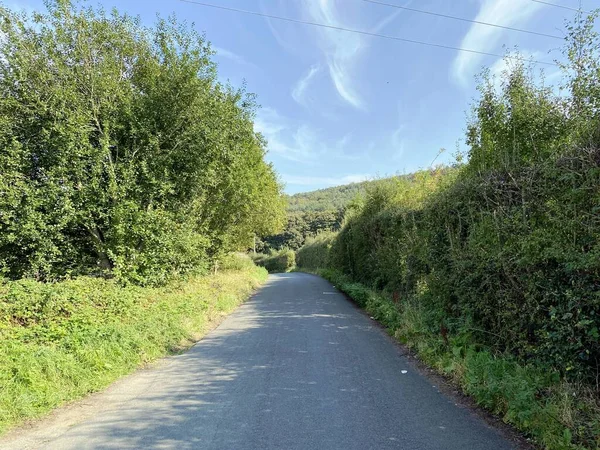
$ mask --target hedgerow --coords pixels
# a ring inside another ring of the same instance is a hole
[[[277,251],[273,251],[267,254],[258,254],[253,257],[255,264],[264,268],[271,273],[276,273],[287,272],[293,269],[296,265],[295,252],[289,249],[284,249]]]

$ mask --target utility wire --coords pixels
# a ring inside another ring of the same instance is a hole
[[[541,0],[531,0],[531,1],[542,4],[559,8],[577,12],[580,12],[584,14],[591,14],[591,12],[582,10],[582,9],[557,4]]]
[[[415,44],[459,51],[488,56],[492,56],[502,58],[521,60],[525,58],[482,51],[439,44],[375,33],[342,27],[307,21],[268,14],[258,12],[228,7],[190,0],[180,0],[181,2],[193,4],[210,8],[240,13],[257,16],[294,23],[308,25],[353,33],[367,36],[376,37],[403,42]],[[558,66],[554,63],[530,59],[525,59],[532,63],[551,66]]]
[[[547,34],[539,32],[506,26],[475,20],[449,15],[402,6],[374,0],[362,0],[363,2],[385,6],[409,11],[424,14],[450,19],[467,22],[498,28],[525,33],[547,37],[557,39],[563,39],[563,37],[556,35]]]

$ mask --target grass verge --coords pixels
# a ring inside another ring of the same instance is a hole
[[[123,287],[112,281],[94,278],[81,278],[54,284],[44,284],[29,280],[0,283],[0,434],[28,419],[37,417],[62,404],[103,388],[120,377],[153,360],[188,347],[212,328],[222,316],[229,313],[244,301],[267,277],[266,270],[255,266],[249,261],[236,267],[211,276],[200,277],[178,282],[162,288]]]
[[[333,269],[310,271],[327,279],[387,328],[388,332],[413,351],[425,363],[461,387],[464,393],[470,396],[480,405],[531,437],[542,447],[553,450],[574,449],[600,449],[600,402],[592,387],[563,380],[557,374],[540,367],[520,364],[509,355],[496,353],[473,342],[467,334],[444,337],[439,330],[432,329],[425,310],[417,299],[396,301],[392,297],[353,281],[347,276]]]

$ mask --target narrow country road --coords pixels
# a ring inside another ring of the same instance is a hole
[[[21,429],[0,440],[0,448],[87,449],[304,449],[404,449],[485,450],[514,448],[509,440],[487,425],[467,408],[457,406],[414,369],[412,364],[386,334],[325,280],[312,275],[292,273],[271,276],[266,286],[187,353],[168,358],[117,383],[108,390],[61,411],[28,429]]]

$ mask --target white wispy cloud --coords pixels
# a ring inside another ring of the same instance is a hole
[[[396,130],[391,133],[390,142],[392,150],[392,158],[394,161],[398,161],[402,160],[406,150],[406,140],[404,137],[405,131],[405,127],[401,124]]]
[[[352,73],[358,57],[365,46],[364,37],[329,29],[317,29],[318,43],[325,56],[329,73],[333,83],[340,97],[354,107],[360,109],[364,108],[363,102],[354,85]],[[305,0],[306,10],[313,21],[339,27],[348,26],[342,20],[335,0]]]
[[[301,105],[306,106],[308,105],[307,93],[307,89],[313,79],[321,70],[319,65],[315,65],[310,68],[307,72],[295,85],[292,90],[292,96],[295,101]]]
[[[250,63],[241,56],[229,50],[219,47],[215,46],[211,46],[212,50],[215,51],[217,56],[223,57],[235,62],[241,64],[249,65]]]
[[[316,31],[318,38],[318,43],[325,57],[328,72],[335,88],[340,97],[356,109],[367,109],[361,96],[356,82],[355,69],[361,55],[368,46],[366,38],[362,36],[329,29],[320,29]],[[342,18],[342,11],[348,11],[346,0],[304,0],[305,10],[313,21],[339,27],[358,28],[364,29],[364,26],[348,22]],[[371,32],[379,32],[393,21],[402,12],[398,10],[386,16],[370,29]]]
[[[403,13],[403,10],[399,9],[390,14],[391,15],[386,16],[369,31],[375,33],[379,33],[396,19],[399,15]],[[409,0],[402,5],[406,7],[412,3],[412,0]]]
[[[305,123],[297,123],[281,115],[274,108],[262,108],[257,114],[254,123],[256,132],[260,132],[268,141],[267,150],[272,153],[291,161],[307,164],[315,164],[321,161],[325,157],[337,159],[352,160],[360,159],[363,155],[354,155],[347,152],[351,142],[351,134],[347,134],[338,139],[326,139],[320,131]]]
[[[474,20],[495,23],[500,25],[514,27],[523,25],[539,10],[545,5],[528,0],[483,0],[479,11]],[[491,52],[495,50],[506,30],[478,24],[473,24],[461,42],[461,47],[484,52]],[[475,53],[459,52],[453,63],[451,71],[455,80],[461,84],[465,85],[476,71],[483,56]]]
[[[335,61],[329,62],[329,73],[336,89],[341,97],[354,107],[358,109],[364,109],[363,101],[355,90],[352,85],[352,75],[348,72],[346,64]]]
[[[283,175],[282,178],[285,183],[291,185],[314,186],[326,185],[329,186],[335,186],[365,181],[373,178],[372,174],[350,174],[345,176],[335,177],[305,176],[289,175]]]
[[[292,130],[288,120],[283,117],[275,110],[271,108],[263,108],[258,113],[254,122],[255,131],[261,133],[268,141],[267,150],[274,153],[286,159],[298,162],[306,162],[313,159],[313,152],[311,148],[306,145],[304,134],[300,127],[297,131]],[[289,138],[290,134],[294,137]]]
[[[360,58],[368,47],[369,39],[364,36],[326,28],[307,28],[308,32],[316,36],[316,42],[324,57],[324,61],[317,72],[322,70],[327,72],[335,90],[342,100],[355,108],[365,110],[366,106],[359,92],[360,88],[357,78],[357,68]],[[282,15],[303,14],[303,19],[318,23],[339,27],[367,30],[373,32],[379,32],[393,22],[402,11],[396,10],[380,19],[374,26],[364,23],[365,12],[370,5],[365,5],[361,8],[348,8],[348,0],[302,0],[298,2],[291,2],[287,0],[280,0],[276,3]],[[266,17],[267,23],[274,37],[281,47],[290,52],[298,53],[298,42],[299,35],[292,32],[295,28],[287,26],[278,26],[276,21]],[[260,0],[259,4],[263,12],[273,12],[273,0]],[[297,84],[292,93],[296,101],[300,98],[298,94],[306,93],[307,87],[296,92]],[[307,81],[316,75],[313,65],[304,76],[311,76]],[[413,0],[405,0],[404,5],[410,4]],[[303,77],[298,83],[302,83]]]

